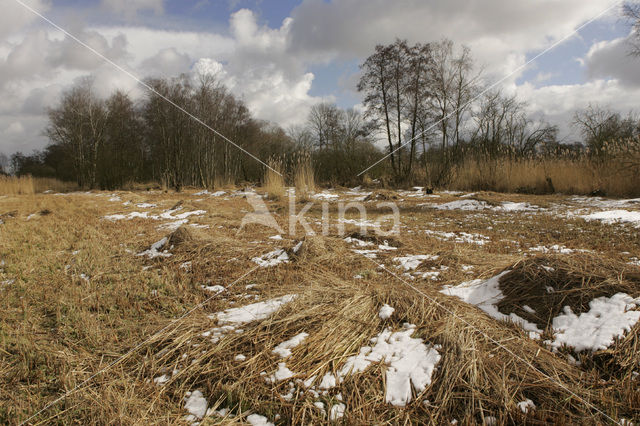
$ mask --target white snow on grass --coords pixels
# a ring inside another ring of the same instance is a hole
[[[474,199],[464,199],[462,200],[458,200],[447,203],[441,204],[423,204],[424,207],[434,208],[438,210],[455,210],[472,211],[490,209],[491,207],[489,204],[483,201],[479,201]]]
[[[588,250],[582,249],[571,249],[559,244],[556,244],[548,247],[540,245],[541,246],[530,247],[529,251],[545,253],[551,253],[570,254],[576,252],[588,252]]]
[[[166,250],[158,251],[167,244],[169,238],[165,237],[160,240],[152,244],[150,248],[142,252],[137,254],[137,256],[146,256],[151,259],[159,257],[169,257],[173,255]]]
[[[341,403],[339,403],[332,406],[329,413],[329,420],[332,421],[336,421],[344,416],[344,413],[346,408],[345,404]]]
[[[226,290],[224,286],[218,285],[209,286],[201,285],[201,289],[202,288],[207,291],[212,292],[217,294],[222,292]]]
[[[575,315],[567,305],[564,309],[564,313],[554,318],[552,325],[555,332],[555,339],[550,343],[554,350],[564,345],[572,347],[577,352],[588,350],[594,351],[606,349],[613,344],[615,338],[623,337],[625,331],[629,332],[640,318],[640,311],[630,310],[640,306],[640,300],[623,293],[618,293],[610,297],[600,297],[592,300],[589,304],[590,311]]]
[[[357,249],[353,249],[352,251],[357,254],[359,254],[371,259],[373,259],[377,258],[377,254],[379,250],[373,249],[368,250],[366,249],[359,250]]]
[[[394,332],[387,328],[377,336],[371,339],[371,346],[363,346],[357,355],[349,357],[336,375],[329,372],[323,376],[318,387],[322,389],[330,389],[341,383],[348,375],[364,372],[370,365],[383,362],[387,365],[386,378],[386,390],[385,394],[386,402],[396,406],[403,406],[412,400],[412,388],[418,393],[424,391],[431,382],[431,378],[436,365],[441,357],[437,350],[440,346],[427,345],[423,343],[422,339],[411,337],[415,330],[415,325],[409,324],[404,324],[404,330]]]
[[[636,226],[636,227],[640,227],[640,211],[616,210],[610,210],[606,211],[598,212],[580,216],[588,221],[599,220],[606,224],[621,223],[630,223]]]
[[[274,424],[268,421],[268,419],[264,416],[263,416],[256,414],[252,414],[246,417],[247,422],[253,426],[274,426]]]
[[[286,362],[282,362],[278,363],[278,367],[276,371],[272,374],[264,378],[269,383],[276,383],[281,381],[286,380],[292,377],[296,374],[286,367]]]
[[[292,301],[296,298],[296,295],[286,295],[280,297],[236,308],[231,308],[213,315],[212,317],[217,319],[220,325],[234,324],[238,325],[267,318],[280,309],[283,305]]]
[[[351,237],[347,237],[343,240],[349,243],[350,243],[360,247],[372,246],[373,242],[368,241],[364,241],[356,238]]]
[[[423,261],[430,260],[437,260],[439,256],[435,255],[406,255],[408,256],[394,257],[392,261],[399,263],[398,268],[402,268],[405,272],[415,270]]]
[[[411,337],[415,330],[415,325],[405,323],[403,331],[393,332],[387,328],[377,336],[371,339],[372,346],[365,346],[361,348],[359,354],[348,358],[345,364],[338,373],[338,382],[349,374],[353,374],[362,372],[373,363],[385,362],[387,364],[385,401],[396,406],[405,406],[412,398],[412,386],[416,393],[423,392],[431,382],[431,378],[435,367],[441,357],[436,347],[425,345],[421,339]]]
[[[511,202],[507,201],[502,203],[503,204],[495,209],[499,211],[510,212],[516,212],[525,211],[529,212],[534,211],[538,211],[540,208],[537,206],[530,204],[526,202]]]
[[[507,201],[498,206],[491,206],[488,202],[466,198],[442,204],[437,204],[429,203],[419,205],[440,210],[457,210],[468,211],[491,210],[502,212],[531,212],[540,210],[540,207],[524,202],[513,202]]]
[[[297,295],[286,295],[280,297],[261,302],[235,308],[231,308],[224,311],[209,315],[209,319],[214,319],[218,321],[218,327],[215,327],[203,333],[202,336],[209,337],[212,343],[216,343],[226,334],[233,332],[239,333],[243,331],[239,327],[247,323],[266,319],[278,310],[285,304],[295,299]]]
[[[182,209],[182,207],[177,207],[177,208],[169,210],[159,214],[151,214],[148,212],[131,212],[127,214],[115,214],[104,216],[104,219],[113,221],[139,219],[162,220],[172,221],[171,223],[163,224],[164,227],[169,228],[174,228],[176,229],[183,224],[187,223],[190,216],[201,216],[207,212],[204,210],[189,211],[178,214],[174,214]]]
[[[387,304],[384,304],[380,309],[378,315],[382,320],[383,320],[387,319],[391,317],[395,310],[394,308]]]
[[[281,263],[288,263],[289,259],[287,252],[283,249],[277,249],[262,256],[252,258],[252,261],[259,265],[261,267],[272,267],[277,265]]]
[[[527,414],[530,410],[534,410],[536,407],[532,400],[530,399],[525,399],[525,400],[518,403],[517,404],[518,408],[523,412],[521,413]]]
[[[481,234],[474,233],[460,232],[449,232],[430,230],[423,230],[428,235],[432,236],[442,241],[453,241],[456,243],[465,243],[472,244],[483,245],[489,242],[490,238]]]
[[[184,408],[191,414],[187,416],[185,418],[186,421],[193,421],[198,420],[203,418],[207,412],[208,403],[206,399],[200,390],[196,390],[192,392],[187,392],[185,399],[185,404]]]
[[[235,361],[240,361],[238,362],[244,361],[246,360],[246,356],[242,354],[237,354],[234,358]]]
[[[281,343],[274,348],[272,352],[278,355],[282,358],[285,358],[291,355],[291,350],[301,344],[310,334],[303,332],[298,334],[290,339]]]
[[[529,332],[529,336],[533,339],[538,339],[543,331],[538,328],[536,324],[527,321],[514,313],[506,315],[498,311],[497,304],[505,297],[499,287],[499,279],[510,271],[505,271],[487,280],[478,279],[462,283],[456,286],[445,286],[440,292],[444,294],[457,297],[463,301],[478,307],[493,318],[503,321],[511,321],[518,324],[525,330]]]
[[[339,198],[339,195],[330,193],[325,191],[324,192],[318,193],[315,194],[311,196],[311,198],[321,200],[330,200]]]
[[[135,205],[139,208],[153,208],[157,206],[156,204],[148,203],[139,203]]]

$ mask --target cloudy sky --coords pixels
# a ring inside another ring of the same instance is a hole
[[[100,94],[107,95],[117,87],[138,98],[144,93],[136,81],[99,58],[20,4],[26,4],[116,63],[139,76],[173,76],[185,72],[215,72],[233,92],[245,100],[255,116],[287,126],[303,122],[311,104],[325,100],[347,108],[361,103],[355,88],[360,64],[378,43],[390,43],[397,37],[414,42],[428,42],[446,37],[470,47],[489,84],[509,76],[500,86],[527,102],[531,112],[561,126],[563,137],[570,142],[576,133],[568,125],[574,110],[593,102],[623,111],[640,110],[640,59],[628,56],[630,29],[617,6],[580,30],[577,34],[521,70],[523,64],[615,3],[610,0],[395,0],[168,0],[0,0],[0,153],[30,152],[47,144],[41,133],[46,122],[45,107],[54,105],[61,92],[81,76],[94,75]]]

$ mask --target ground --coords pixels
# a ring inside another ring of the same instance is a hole
[[[296,213],[312,202],[306,216],[317,235],[308,235],[299,223],[291,234],[287,218],[291,207],[287,197],[264,199],[281,229],[277,231],[256,223],[241,227],[255,189],[217,191],[127,191],[0,196],[0,422],[11,424],[94,424],[345,423],[349,424],[396,423],[442,424],[565,423],[597,424],[640,420],[640,237],[640,201],[556,195],[549,196],[485,193],[424,192],[419,190],[332,189],[297,198]],[[399,233],[378,237],[371,225],[390,212],[390,201],[399,207]],[[340,203],[361,203],[367,210],[365,221],[354,208],[339,216]],[[323,203],[329,231],[322,233]]]

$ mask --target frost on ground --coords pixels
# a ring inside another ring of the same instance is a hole
[[[270,267],[275,266],[281,263],[288,263],[289,259],[287,252],[283,249],[277,249],[262,256],[252,258],[252,261],[259,265],[261,267]]]
[[[445,286],[440,292],[444,294],[457,297],[465,302],[476,306],[481,309],[494,319],[505,321],[511,321],[518,324],[525,330],[529,332],[529,336],[534,339],[538,339],[543,331],[536,326],[537,325],[527,321],[514,313],[506,315],[498,311],[497,304],[505,297],[499,287],[499,279],[510,271],[505,271],[487,280],[478,279],[462,283],[456,286]]]
[[[285,358],[291,355],[291,350],[301,344],[310,334],[303,332],[298,334],[290,339],[281,343],[274,348],[272,352],[280,356],[281,358]]]
[[[640,318],[640,311],[630,310],[640,306],[640,300],[635,299],[624,293],[618,293],[610,297],[600,297],[592,300],[589,304],[590,311],[575,315],[567,305],[564,312],[553,319],[553,328],[555,332],[555,340],[549,344],[555,349],[565,345],[572,347],[577,352],[585,350],[595,351],[605,349],[612,345],[615,339],[623,336],[624,332],[630,331]]]
[[[359,354],[348,358],[335,377],[331,372],[324,375],[319,386],[322,389],[329,389],[342,382],[347,375],[361,373],[372,364],[382,362],[387,364],[385,401],[396,406],[403,406],[412,400],[412,386],[416,393],[423,392],[431,382],[431,378],[436,365],[441,357],[437,350],[437,346],[427,345],[423,343],[422,339],[411,337],[415,330],[415,325],[405,323],[404,330],[393,332],[387,328],[377,336],[371,339],[372,346],[365,346],[361,348]]]

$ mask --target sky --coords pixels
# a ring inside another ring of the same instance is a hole
[[[212,73],[248,105],[254,116],[287,127],[303,124],[312,105],[319,102],[334,102],[344,108],[360,106],[362,98],[356,90],[360,65],[377,44],[391,43],[397,38],[423,43],[447,38],[470,47],[478,69],[482,69],[485,86],[495,86],[525,102],[531,115],[559,125],[562,140],[573,143],[579,136],[570,123],[576,110],[595,103],[624,113],[640,110],[640,58],[629,56],[631,27],[621,14],[619,4],[610,0],[396,0],[121,0],[0,0],[0,151],[9,154],[19,151],[27,154],[48,144],[42,133],[47,121],[46,108],[55,106],[62,93],[82,77],[93,76],[98,94],[105,97],[118,87],[139,100],[145,95],[144,88],[134,79],[73,40],[24,6],[30,7],[135,76],[174,76],[184,73]],[[565,38],[567,39],[526,66],[529,61]]]

